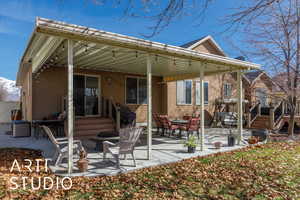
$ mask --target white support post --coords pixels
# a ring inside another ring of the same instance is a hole
[[[147,159],[149,160],[151,159],[152,141],[152,70],[152,66],[150,54],[148,54],[147,57],[147,104],[148,102],[147,111],[147,141],[148,145],[147,150]]]
[[[204,68],[206,64],[200,66],[200,135],[200,150],[203,151],[204,151],[204,127],[205,121],[204,106]]]
[[[243,93],[242,78],[242,72],[240,69],[237,73],[237,103],[238,109],[237,107],[238,113],[238,122],[237,126],[238,138],[238,144],[241,144],[242,139],[243,135],[243,96],[242,91]]]
[[[73,41],[69,40],[68,41],[68,173],[70,174],[72,173],[73,165],[73,133],[74,119],[73,100],[73,45],[74,45]]]

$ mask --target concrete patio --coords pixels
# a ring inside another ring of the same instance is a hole
[[[114,164],[110,159],[104,160],[102,158],[102,153],[95,151],[95,143],[88,140],[82,142],[88,152],[89,166],[88,171],[84,173],[80,173],[76,167],[75,167],[73,176],[90,176],[113,175],[147,167],[155,166],[179,161],[185,159],[198,156],[203,156],[220,152],[229,151],[245,147],[245,144],[237,145],[233,147],[227,147],[227,136],[229,133],[229,129],[214,128],[206,129],[205,140],[205,151],[200,151],[198,146],[196,153],[187,153],[187,148],[183,146],[186,137],[179,139],[175,137],[163,137],[154,133],[152,143],[153,143],[152,156],[152,160],[147,160],[147,146],[146,142],[147,140],[146,135],[142,135],[140,142],[137,146],[135,151],[135,155],[137,163],[136,167],[133,166],[133,161],[129,154],[126,160],[121,160],[121,170],[116,169]],[[6,135],[4,131],[0,129],[0,148],[8,147],[12,147],[36,149],[42,150],[45,158],[51,159],[55,153],[52,145],[47,138],[42,138],[38,140],[32,137],[14,138],[9,135]],[[59,175],[67,175],[67,163],[65,159],[64,162],[58,167],[50,166],[53,172]],[[221,141],[223,145],[221,149],[215,149],[213,143]],[[250,136],[250,132],[248,130],[244,130],[244,137],[246,138]],[[75,161],[79,158],[75,155]],[[109,154],[107,158],[111,158]],[[233,130],[234,133],[237,130]],[[76,163],[73,164],[76,166]]]

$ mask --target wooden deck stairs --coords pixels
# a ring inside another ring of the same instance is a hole
[[[270,116],[266,115],[260,115],[262,116],[257,116],[255,120],[252,123],[250,128],[257,129],[270,129]]]

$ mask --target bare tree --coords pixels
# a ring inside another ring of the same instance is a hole
[[[260,60],[261,63],[265,64],[267,70],[277,76],[277,83],[285,95],[281,99],[286,102],[289,110],[290,118],[288,132],[292,136],[294,132],[295,114],[298,98],[299,100],[299,54],[300,50],[299,41],[299,0],[287,0],[273,4],[266,9],[264,14],[249,23],[245,30],[248,36],[246,41],[248,45],[248,53]]]
[[[131,17],[138,17],[142,18],[147,19],[153,22],[152,26],[149,27],[150,33],[143,36],[147,37],[152,37],[158,34],[172,23],[181,18],[188,16],[193,16],[195,20],[200,22],[204,19],[207,12],[207,9],[217,1],[224,2],[224,0],[169,0],[165,1],[153,0],[85,0],[85,1],[93,3],[98,6],[102,6],[106,5],[117,6],[124,8],[124,16]],[[235,29],[247,25],[254,20],[259,17],[265,14],[270,6],[276,3],[287,1],[285,0],[249,0],[245,1],[239,1],[239,3],[233,10],[232,14],[230,14],[226,17],[224,22],[228,25],[226,30],[233,28]]]

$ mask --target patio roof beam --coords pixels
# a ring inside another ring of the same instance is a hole
[[[42,47],[41,47],[32,60],[32,69],[33,73],[39,70],[39,69],[47,60],[59,46],[63,40],[62,38],[54,37],[49,37]]]
[[[88,61],[83,64],[79,64],[82,65],[94,65],[100,63],[102,64],[100,65],[106,65],[107,63],[111,63],[111,61],[114,62],[120,60],[118,59],[122,59],[127,58],[128,60],[128,55],[127,55],[123,53],[117,53],[118,49],[117,48],[113,49],[114,50],[107,52],[105,52],[101,55],[108,55],[106,56],[98,56],[94,58],[96,59],[92,59],[94,60],[89,62]],[[113,52],[115,52],[114,55],[116,56],[113,56]]]
[[[238,71],[237,74],[237,100],[238,120],[237,128],[238,136],[238,144],[240,144],[242,140],[243,128],[243,95],[242,77],[242,71]]]
[[[122,48],[126,48],[135,50],[140,51],[148,52],[152,54],[158,54],[177,57],[178,58],[188,59],[202,62],[220,64],[224,64],[228,66],[239,67],[246,69],[250,68],[255,69],[259,69],[260,66],[249,62],[239,60],[226,57],[202,53],[180,47],[169,45],[164,44],[160,43],[136,38],[113,33],[108,32],[94,29],[86,27],[75,25],[65,23],[41,18],[38,18],[36,30],[37,32],[70,39],[76,40],[80,40],[95,43],[109,45]]]
[[[204,116],[205,118],[204,109],[205,109],[204,106],[205,106],[204,103],[204,71],[206,66],[205,65],[200,63],[200,96],[200,135],[200,150],[203,151],[204,151],[204,120],[205,122]]]
[[[147,109],[147,141],[148,145],[147,152],[147,156],[148,160],[150,160],[152,156],[151,157],[152,143],[152,67],[151,58],[150,54],[147,54],[147,98],[148,96],[147,101],[148,104]]]
[[[109,47],[107,46],[102,46],[101,48],[90,51],[91,52],[87,54],[79,57],[80,56],[75,57],[74,60],[75,63],[80,62],[86,59],[89,59],[95,57],[95,53],[96,54],[106,49],[107,48]]]
[[[111,59],[113,59],[113,55],[112,55],[113,53],[111,52],[116,51],[120,48],[114,47],[116,48],[114,48],[110,51],[105,51],[96,55],[89,59],[85,59],[81,61],[76,63],[77,66],[86,65],[88,64],[91,65],[99,63],[101,63],[101,58],[107,59],[109,59],[105,56],[110,54],[111,56],[108,57]]]
[[[65,63],[68,57],[68,55],[69,54],[66,53],[62,54],[62,55],[57,61],[58,65],[59,64]],[[81,49],[79,40],[78,42],[74,42],[74,50],[72,51],[77,52],[75,51]]]
[[[68,173],[71,174],[73,169],[73,134],[74,118],[73,99],[73,54],[74,54],[73,50],[74,44],[72,40],[68,40],[68,116],[67,114],[68,118]]]

